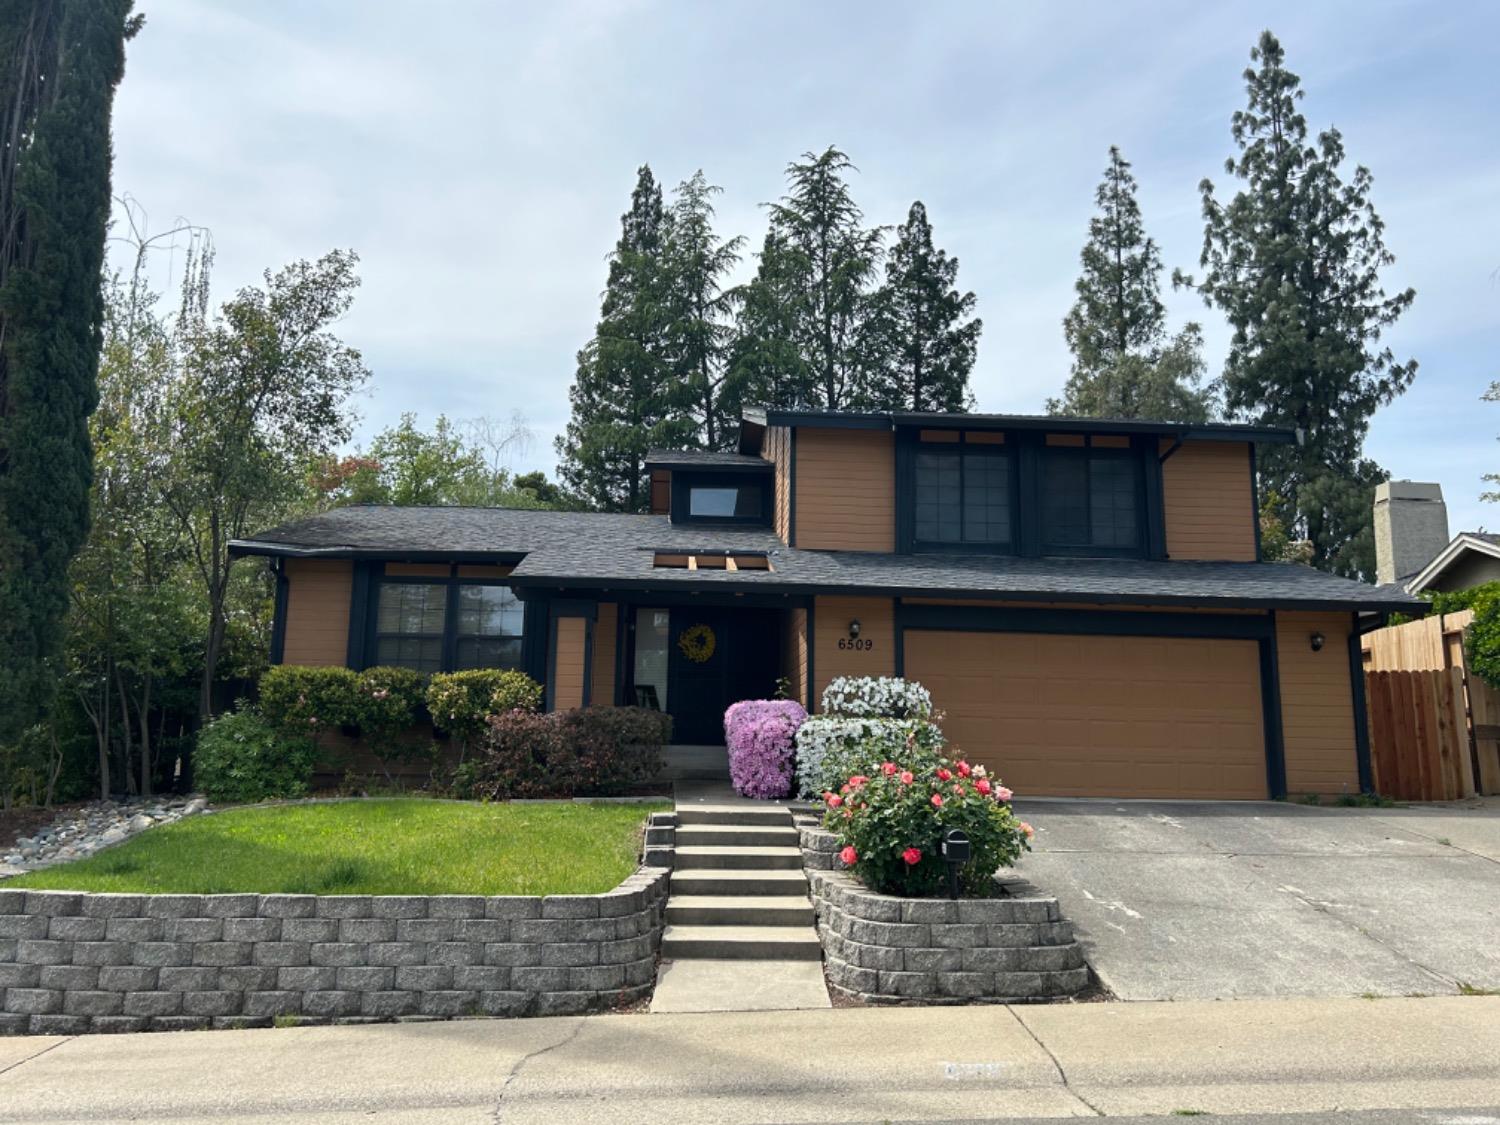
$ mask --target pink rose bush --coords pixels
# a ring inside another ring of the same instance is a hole
[[[752,700],[736,703],[726,710],[724,724],[731,779],[735,791],[744,796],[762,799],[777,799],[791,795],[795,770],[795,748],[797,732],[808,716],[800,704],[790,700]]]
[[[940,851],[947,830],[960,829],[969,837],[972,859],[959,872],[961,885],[969,892],[979,892],[1000,867],[1013,865],[1029,848],[1035,830],[1016,818],[1010,806],[1011,791],[987,776],[986,768],[960,760],[940,759],[936,765],[918,765],[914,768],[887,770],[881,762],[868,774],[853,774],[836,790],[822,794],[826,809],[823,827],[835,834],[843,861],[861,881],[879,892],[911,897],[945,894],[948,873]]]

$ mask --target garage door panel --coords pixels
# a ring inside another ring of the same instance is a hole
[[[906,674],[931,690],[950,745],[997,772],[1018,794],[1071,796],[1265,798],[1266,788],[1258,645],[1252,640],[1057,635],[909,630],[904,639]]]

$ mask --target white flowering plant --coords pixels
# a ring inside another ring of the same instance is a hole
[[[839,716],[919,720],[932,718],[932,702],[930,694],[922,684],[897,677],[839,677],[832,680],[823,693],[821,710],[825,714]]]
[[[874,764],[890,759],[913,765],[934,762],[943,745],[943,738],[937,726],[929,720],[831,715],[809,717],[798,729],[796,737],[796,763],[800,795],[807,798],[816,798],[829,789],[835,789],[854,774],[868,771]]]

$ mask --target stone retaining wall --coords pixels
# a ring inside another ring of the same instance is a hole
[[[1089,972],[1069,922],[1062,918],[1056,899],[1042,894],[1021,878],[998,877],[1002,895],[987,899],[915,899],[877,894],[840,868],[833,835],[817,827],[815,821],[799,821],[801,842],[830,988],[871,1004],[939,1004],[1034,1001],[1071,996],[1089,986]]]
[[[656,843],[650,861],[613,890],[600,895],[508,896],[379,896],[115,894],[7,889],[0,885],[0,1034],[42,1034],[264,1026],[280,1018],[301,1022],[369,1022],[397,1019],[578,1014],[645,1000],[653,989],[670,873],[670,844]]]

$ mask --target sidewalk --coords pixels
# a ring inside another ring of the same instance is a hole
[[[1500,996],[1421,999],[1204,1002],[641,1015],[84,1037],[0,1039],[0,1122],[149,1120],[228,1121],[273,1114],[318,1123],[361,1121],[568,1123],[842,1122],[1157,1114],[1189,1109],[1219,1114],[1493,1106],[1500,1098]]]

